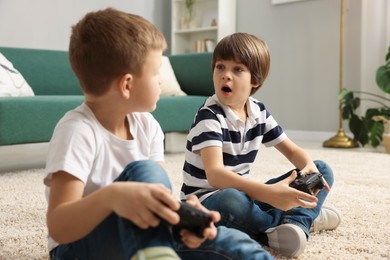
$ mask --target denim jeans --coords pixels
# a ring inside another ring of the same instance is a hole
[[[283,224],[291,223],[300,227],[306,234],[308,239],[310,228],[314,219],[318,216],[322,206],[328,194],[327,190],[323,189],[317,194],[318,201],[316,207],[310,209],[299,207],[286,211],[280,210],[260,201],[253,200],[243,192],[235,189],[225,189],[217,192],[203,201],[202,203],[207,209],[219,211],[221,215],[221,220],[217,225],[222,225],[240,230],[246,233],[250,236],[268,246],[268,239],[265,233],[267,229]],[[331,188],[334,181],[333,173],[331,169],[325,162],[317,160],[314,163]],[[266,182],[268,184],[276,183],[286,178],[291,175],[292,171]]]
[[[271,255],[261,247],[262,246],[244,233],[237,230],[224,227],[218,227],[218,235],[214,240],[205,242],[196,250],[187,248],[184,244],[176,240],[172,234],[172,230],[169,226],[162,224],[155,228],[141,229],[129,221],[120,217],[113,212],[87,236],[77,241],[67,244],[62,244],[58,246],[50,252],[50,259],[130,259],[138,250],[149,247],[160,246],[172,247],[182,259],[199,259],[199,257],[213,259],[272,259]],[[161,183],[171,189],[171,185],[168,177],[165,171],[158,163],[151,161],[137,161],[129,164],[115,181],[129,181],[153,183]]]

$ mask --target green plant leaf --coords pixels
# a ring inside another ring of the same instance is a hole
[[[384,116],[388,119],[390,119],[390,108],[383,108],[379,111],[382,113],[380,114]]]
[[[383,123],[381,122],[377,122],[373,121],[373,123],[370,127],[369,133],[370,131],[369,138],[369,142],[374,148],[378,146],[379,146],[382,141],[382,136],[384,129]]]
[[[388,110],[389,109],[377,108],[369,108],[371,109],[367,109],[363,122],[366,126],[368,130],[369,144],[371,144],[374,148],[378,146],[379,146],[382,141],[382,135],[384,131],[384,126],[383,122],[379,121],[375,121],[374,122],[373,117],[378,115],[382,115],[386,116],[386,113],[390,112],[386,110]]]
[[[355,114],[353,114],[350,119],[349,122],[349,127],[354,136],[354,140],[359,142],[362,146],[365,146],[368,142],[368,131],[366,126],[363,121],[364,120],[360,118]]]
[[[343,106],[342,109],[342,119],[345,119],[343,120],[349,119],[351,114],[353,114],[353,112],[349,109],[351,108]]]
[[[380,89],[387,93],[390,93],[390,47],[389,45],[388,52],[386,55],[386,64],[383,65],[378,68],[376,74],[376,82]]]
[[[354,97],[346,101],[345,106],[346,114],[347,112],[349,114],[348,118],[349,118],[354,114],[355,114],[356,109],[360,106],[361,100],[359,97]]]
[[[374,122],[372,119],[373,117],[378,115],[382,115],[382,111],[381,110],[383,109],[379,108],[370,108],[366,110],[365,118],[368,120],[370,120]]]
[[[349,93],[351,92],[347,90],[348,89],[342,88],[339,93],[338,96],[339,100],[345,99],[343,98]]]
[[[380,89],[387,93],[390,93],[390,68],[386,68],[388,67],[384,65],[379,67],[376,73],[376,82]]]
[[[342,118],[345,119],[349,119],[354,113],[355,115],[355,111],[360,105],[360,99],[359,97],[355,97],[353,92],[348,90],[344,89],[344,91],[341,91],[339,95],[340,99],[341,97],[342,105]]]

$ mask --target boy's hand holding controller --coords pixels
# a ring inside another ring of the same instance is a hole
[[[110,186],[114,187],[111,193],[111,199],[113,210],[118,215],[131,221],[140,228],[145,229],[158,226],[161,218],[167,222],[173,225],[179,223],[179,217],[176,212],[180,206],[178,201],[172,196],[171,191],[162,184],[133,182],[115,182]]]
[[[318,198],[313,195],[304,192],[293,188],[289,186],[297,177],[297,172],[293,171],[290,176],[275,183],[271,184],[267,184],[266,195],[264,202],[272,206],[281,210],[286,211],[298,207],[309,208],[313,208],[317,206]]]
[[[132,182],[116,182],[111,186],[115,187],[111,197],[113,202],[113,211],[122,217],[128,219],[140,228],[145,229],[158,226],[162,218],[167,223],[174,226],[180,224],[180,210],[181,204],[172,195],[170,190],[161,184],[155,184]],[[183,243],[190,248],[197,248],[207,239],[214,239],[217,234],[217,230],[213,223],[220,221],[220,214],[215,211],[209,211],[201,205],[196,196],[192,196],[186,201],[190,206],[200,210],[205,213],[210,217],[210,222],[208,226],[201,230],[193,229],[193,231],[183,228],[179,232]],[[183,207],[188,209],[188,205]]]
[[[301,178],[305,176],[307,176],[306,178],[312,178],[308,175],[316,174],[320,174],[318,169],[317,168],[314,164],[315,163],[309,163],[298,172],[296,171],[294,172],[297,172],[297,178]],[[310,191],[309,194],[313,194],[315,196],[317,195],[319,191],[323,188],[328,192],[330,192],[330,187],[325,179],[324,179],[321,174],[320,179],[322,185],[318,184],[317,188],[313,189],[311,193]],[[313,175],[314,179],[312,180],[316,179],[315,175]],[[293,182],[297,181],[296,180],[295,178]]]
[[[214,224],[220,220],[220,214],[215,211],[210,211],[203,207],[196,196],[190,196],[186,202],[182,202],[181,205],[183,212],[178,211],[180,216],[187,219],[181,219],[178,225],[181,229],[179,232],[182,242],[186,244],[190,248],[196,248],[200,246],[206,239],[214,239],[217,234],[217,230]],[[189,224],[188,228],[185,227]]]
[[[312,173],[308,174],[303,174],[299,171],[297,178],[292,182],[291,182],[289,186],[301,191],[308,193],[312,195],[317,195],[319,191],[323,188],[325,188],[329,193],[330,189],[329,186],[326,181],[323,177],[321,173],[317,172]]]

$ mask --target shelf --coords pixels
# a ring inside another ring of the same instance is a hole
[[[235,32],[236,28],[236,0],[196,0],[194,7],[194,19],[188,22],[188,17],[185,15],[187,11],[186,9],[184,0],[171,0],[171,12],[172,16],[171,23],[171,54],[187,53],[198,52],[204,50],[212,51],[213,48],[207,48],[204,46],[215,46],[216,43],[225,36]]]
[[[185,29],[181,29],[174,31],[174,33],[179,34],[186,34],[191,33],[202,32],[217,31],[218,29],[218,27],[217,26],[213,26],[211,27],[203,27],[199,28]]]

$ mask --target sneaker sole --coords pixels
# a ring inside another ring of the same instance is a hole
[[[289,257],[296,257],[300,255],[304,251],[307,241],[306,236],[303,230],[297,226],[292,224],[284,224],[274,228],[268,229],[266,232],[268,239],[269,248],[270,247],[278,251],[282,254]]]

